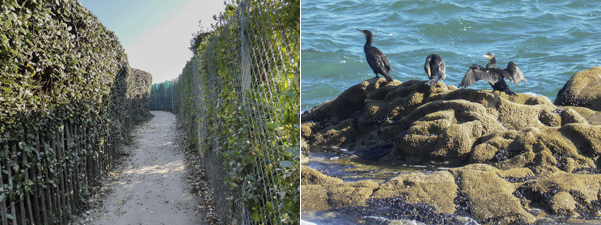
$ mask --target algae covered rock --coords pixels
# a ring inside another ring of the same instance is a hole
[[[377,183],[370,180],[363,180],[355,182],[341,182],[339,178],[330,177],[310,168],[303,166],[303,174],[301,182],[302,200],[302,210],[320,210],[349,207],[363,206],[367,206],[367,199],[386,199],[398,197],[408,204],[424,203],[434,208],[436,213],[451,213],[455,212],[455,206],[453,202],[456,196],[458,188],[452,174],[446,171],[436,172],[432,174],[412,173],[400,175],[382,183]]]
[[[527,183],[520,188],[523,193],[534,202],[547,207],[547,209],[558,215],[564,215],[576,217],[582,216],[587,217],[596,216],[600,208],[601,202],[600,198],[601,190],[601,174],[575,174],[559,172],[552,175],[534,180]]]
[[[601,143],[601,126],[588,122],[597,114],[588,112],[588,117],[581,115],[586,110],[569,108],[558,108],[547,97],[522,94],[511,96],[486,90],[459,89],[439,83],[432,87],[425,85],[423,81],[391,82],[386,84],[383,79],[369,79],[350,88],[334,100],[315,107],[302,115],[302,134],[310,150],[333,146],[337,146],[354,151],[363,159],[385,161],[400,161],[407,164],[423,164],[453,166],[460,166],[472,163],[485,163],[504,169],[524,167],[532,167],[537,174],[549,174],[559,171],[578,171],[595,169]]]
[[[302,177],[301,181],[301,185],[333,185],[342,184],[343,180],[339,178],[331,177],[323,174],[316,170],[306,166],[302,166],[301,169]]]
[[[421,203],[435,207],[437,213],[454,213],[456,210],[453,201],[456,197],[458,188],[452,175],[446,171],[442,171],[431,174],[413,173],[400,175],[389,180],[381,184],[379,188],[371,197],[374,198],[384,199],[394,197],[400,197],[410,204]]]
[[[598,87],[601,83],[601,67],[594,67],[574,74],[558,93],[555,104],[563,106],[581,106],[589,108],[596,111],[601,111],[601,89]]]
[[[436,218],[448,217],[453,214],[468,216],[483,224],[534,224],[547,213],[530,210],[533,205],[549,213],[574,218],[589,218],[596,215],[600,208],[601,174],[572,174],[561,171],[547,176],[535,176],[534,172],[527,168],[517,168],[502,170],[486,164],[471,164],[466,166],[430,173],[413,172],[399,175],[380,183],[369,180],[363,180],[355,182],[342,182],[337,178],[327,176],[304,166],[302,181],[302,210],[337,210],[341,212],[356,213],[358,209],[365,215],[373,214],[383,207],[393,211],[422,215],[430,215]],[[405,214],[397,215],[386,214],[391,218],[404,218]],[[418,221],[427,221],[433,218],[423,218]]]
[[[516,224],[533,223],[536,221],[536,217],[524,209],[521,204],[520,199],[513,195],[516,189],[514,185],[499,175],[499,170],[491,166],[482,164],[472,164],[472,165],[451,170],[458,180],[461,187],[461,194],[465,196],[465,202],[461,204],[468,205],[472,215],[478,221],[484,221],[496,224]]]
[[[322,210],[345,207],[356,206],[366,206],[366,200],[372,195],[373,191],[379,187],[379,184],[373,181],[367,180],[345,183],[341,179],[325,175],[318,171],[303,165],[301,169],[302,174],[301,185],[301,192],[304,193],[301,197],[301,207],[305,210]]]
[[[601,125],[601,112],[592,110],[588,108],[583,107],[571,106],[565,106],[561,108],[567,109],[566,112],[571,111],[565,115],[569,118],[565,121],[567,122],[584,123],[585,120],[588,124],[595,125]],[[569,117],[575,117],[574,119],[570,119]],[[573,111],[577,112],[575,113],[571,112]],[[573,116],[569,114],[574,114],[574,116]]]
[[[574,106],[556,106],[547,97],[524,94],[512,96],[487,90],[459,89],[440,82],[430,88],[424,81],[386,82],[382,79],[370,79],[353,86],[335,99],[303,113],[301,131],[307,152],[314,150],[330,151],[345,148],[357,156],[357,162],[421,165],[451,167],[442,171],[409,173],[401,174],[379,183],[367,180],[349,183],[322,174],[318,171],[302,168],[302,209],[337,209],[341,212],[357,212],[361,215],[382,215],[387,218],[406,218],[434,222],[415,215],[428,215],[448,221],[457,221],[453,215],[467,216],[482,224],[531,224],[539,222],[548,214],[570,218],[586,219],[596,216],[601,209],[601,176],[598,169],[601,164],[601,114],[600,89],[593,86],[601,81],[601,66],[578,73],[564,87],[555,103]],[[399,214],[378,213],[382,208]]]

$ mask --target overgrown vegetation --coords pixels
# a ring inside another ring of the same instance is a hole
[[[199,146],[205,158],[217,158],[212,162],[207,160],[209,177],[216,175],[225,180],[234,194],[233,210],[232,215],[238,215],[237,221],[249,220],[265,224],[298,223],[300,207],[299,172],[299,133],[300,73],[299,69],[300,5],[298,0],[268,1],[244,1],[227,4],[226,11],[217,18],[218,22],[208,36],[198,36],[191,42],[201,41],[197,48],[195,57],[187,64],[182,73],[174,82],[174,111],[180,115],[192,144]],[[229,202],[226,195],[218,195],[216,202]],[[212,182],[224,182],[213,178]]]
[[[150,74],[129,68],[127,57],[116,36],[101,25],[97,18],[75,0],[47,1],[5,0],[0,3],[0,151],[1,180],[0,187],[0,219],[4,222],[11,220],[26,223],[65,223],[72,210],[77,211],[90,187],[96,184],[99,177],[112,167],[116,155],[114,151],[136,120],[143,120],[149,116],[148,107],[151,79]]]
[[[193,37],[190,42],[190,48],[189,46],[190,51],[192,51],[194,55],[198,54],[196,50],[204,40],[211,35],[211,32],[205,29],[202,25],[202,21],[199,21],[199,24],[200,30],[193,34]]]

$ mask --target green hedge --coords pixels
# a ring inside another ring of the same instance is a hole
[[[201,148],[205,158],[208,176],[213,179],[212,183],[220,193],[216,198],[217,211],[224,209],[218,205],[228,201],[227,192],[216,183],[225,181],[233,194],[233,213],[219,212],[236,216],[237,223],[284,224],[298,223],[300,207],[299,153],[300,71],[299,65],[300,39],[300,0],[263,1],[249,0],[236,5],[227,5],[218,25],[213,26],[214,30],[210,35],[202,38],[203,42],[199,44],[195,57],[187,64],[182,73],[174,82],[174,111],[178,113],[189,133],[189,139]]]
[[[3,172],[0,190],[0,208],[8,203],[10,209],[40,198],[39,191],[50,193],[66,182],[75,186],[70,193],[75,200],[59,207],[41,208],[43,216],[17,211],[20,219],[39,220],[45,223],[65,222],[64,216],[80,206],[91,184],[95,184],[98,175],[111,168],[114,159],[111,155],[131,127],[130,118],[141,120],[148,118],[148,104],[150,92],[151,76],[144,72],[130,70],[127,57],[115,34],[104,27],[96,17],[74,0],[47,1],[3,0],[0,5],[0,148],[5,154],[0,154],[0,163]],[[97,165],[100,171],[79,174],[79,168]],[[16,217],[10,210],[3,215],[10,219]],[[64,146],[64,152],[57,152],[60,146]],[[10,169],[12,180],[7,177]],[[66,135],[66,140],[57,140]]]
[[[135,117],[133,121],[136,122],[147,120],[150,116],[150,102],[152,86],[152,76],[150,73],[143,71],[139,69],[131,68],[131,72],[127,80],[128,90],[127,94],[128,104],[128,110],[130,115],[134,115]]]

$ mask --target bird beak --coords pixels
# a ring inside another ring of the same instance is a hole
[[[363,33],[364,33],[364,30],[358,29],[357,27],[357,30]]]
[[[431,70],[429,69],[427,69],[427,75],[430,76],[431,74]]]
[[[490,59],[490,56],[488,55],[484,55],[482,56],[488,59]]]

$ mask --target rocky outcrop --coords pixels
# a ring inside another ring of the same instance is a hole
[[[413,173],[400,175],[389,180],[381,184],[371,197],[372,198],[379,198],[383,199],[402,196],[406,202],[411,204],[422,203],[436,207],[436,212],[441,213],[454,213],[456,210],[453,201],[456,197],[458,188],[452,175],[446,171],[441,171],[431,174]]]
[[[574,174],[562,172],[558,172],[550,176],[544,177],[530,181],[521,186],[519,190],[532,201],[544,206],[549,211],[557,215],[576,217],[588,217],[597,216],[601,205],[601,175],[597,174]]]
[[[302,168],[302,209],[346,209],[352,211],[361,206],[361,212],[376,212],[375,207],[408,207],[427,210],[429,215],[462,215],[471,217],[481,223],[508,224],[530,224],[550,214],[575,218],[589,218],[601,209],[601,178],[598,168],[601,163],[601,114],[596,107],[601,105],[595,91],[601,90],[590,86],[591,83],[599,84],[601,67],[577,73],[561,91],[578,97],[570,97],[573,106],[556,106],[547,97],[523,94],[512,96],[487,90],[460,89],[440,83],[430,87],[423,81],[387,82],[383,79],[370,79],[351,87],[335,99],[303,113],[301,131],[307,153],[316,150],[335,151],[342,148],[355,153],[362,160],[379,162],[454,167],[448,170],[429,173],[406,173],[379,183],[372,181],[347,182],[329,177],[307,167]],[[543,210],[532,210],[533,204]]]
[[[414,207],[409,210],[426,210],[426,212],[412,212],[418,214],[423,213],[445,215],[455,213],[473,218],[481,223],[502,224],[531,224],[544,217],[547,213],[531,210],[533,205],[556,215],[586,218],[595,217],[601,204],[601,174],[574,174],[558,172],[548,176],[535,177],[533,172],[527,168],[503,170],[484,164],[472,164],[465,166],[426,174],[417,172],[399,175],[382,183],[366,180],[355,182],[344,182],[337,178],[330,177],[306,166],[302,167],[302,210],[316,210],[369,211],[374,202],[403,201],[395,207],[407,207],[424,204],[431,207]],[[393,210],[403,211],[404,209],[394,208]]]
[[[579,113],[583,109],[564,108],[556,107],[547,97],[521,94],[514,96],[482,90],[460,89],[440,83],[432,87],[424,85],[424,81],[410,81],[403,83],[396,81],[387,83],[382,79],[370,79],[350,88],[335,99],[318,106],[302,115],[302,135],[309,147],[314,149],[332,146],[339,146],[354,151],[363,159],[386,161],[401,161],[408,164],[423,164],[453,166],[459,166],[471,163],[486,163],[503,169],[531,167],[536,174],[543,174],[564,171],[596,170],[597,158],[601,152],[601,126],[591,123]]]
[[[376,182],[368,180],[345,183],[340,179],[327,176],[311,168],[303,166],[301,170],[302,175],[301,186],[301,192],[306,194],[301,196],[301,207],[306,210],[321,210],[354,206],[366,206],[366,200],[372,195],[374,190],[379,186]]]
[[[598,87],[601,83],[601,67],[596,67],[576,73],[571,78],[558,93],[555,104],[563,106],[580,106],[589,108],[596,111],[601,111],[601,89]]]
[[[470,213],[476,221],[485,222],[491,222],[495,224],[519,224],[532,223],[536,222],[536,217],[525,209],[521,204],[520,199],[513,194],[516,189],[516,184],[504,179],[502,174],[511,174],[511,171],[501,171],[491,166],[482,164],[472,164],[464,167],[451,170],[460,184],[461,190],[460,194],[464,196],[464,200],[461,204],[467,206]],[[521,175],[527,175],[527,173]]]

